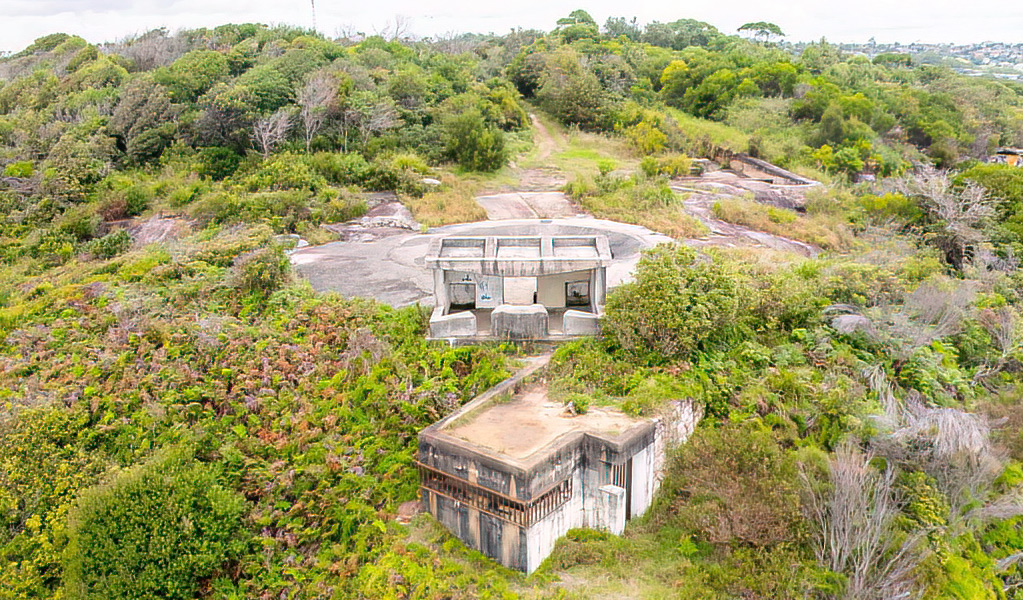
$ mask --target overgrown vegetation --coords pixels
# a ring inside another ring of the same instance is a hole
[[[792,54],[771,23],[749,23],[747,40],[690,19],[645,25],[614,17],[601,27],[584,11],[574,11],[552,30],[432,40],[330,39],[304,29],[243,24],[171,34],[161,29],[102,47],[54,33],[0,63],[0,598],[452,598],[579,597],[822,598],[1018,598],[1021,589],[1023,420],[1020,415],[1023,170],[980,162],[995,146],[1023,144],[1018,84],[956,75],[947,69],[847,56],[823,41]],[[365,214],[365,190],[394,190],[423,225],[482,219],[475,196],[521,169],[557,168],[568,180],[565,191],[594,216],[649,226],[679,239],[706,235],[668,179],[689,174],[696,158],[746,151],[834,184],[797,211],[725,197],[712,209],[719,218],[819,246],[825,253],[806,261],[748,249],[660,247],[642,258],[634,279],[609,296],[602,337],[562,345],[546,375],[553,394],[579,414],[601,404],[654,416],[672,399],[693,398],[708,415],[688,444],[676,452],[653,510],[619,536],[573,531],[535,577],[511,573],[457,543],[426,516],[400,526],[394,517],[417,493],[414,458],[417,432],[510,373],[512,348],[427,344],[424,311],[316,293],[292,275],[281,234],[329,240],[321,226]],[[529,109],[565,143],[530,153]]]

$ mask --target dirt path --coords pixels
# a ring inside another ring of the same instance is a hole
[[[534,113],[530,113],[529,117],[537,135],[537,145],[538,151],[537,160],[543,160],[549,158],[558,146],[550,132],[540,119]]]
[[[720,194],[690,187],[671,185],[675,193],[686,194],[683,204],[685,211],[699,220],[710,230],[710,234],[702,238],[687,240],[688,244],[698,247],[709,246],[734,247],[762,247],[778,251],[789,252],[808,257],[815,257],[821,252],[820,248],[807,243],[775,235],[719,220],[713,215],[713,205],[717,200],[734,197],[726,194]]]
[[[527,160],[528,163],[540,163],[536,166],[521,169],[519,173],[519,183],[518,190],[525,191],[548,191],[559,190],[567,181],[565,174],[559,169],[549,164],[550,157],[566,145],[565,141],[559,138],[557,139],[536,114],[530,113],[530,119],[535,133],[534,138],[537,150],[536,156]]]

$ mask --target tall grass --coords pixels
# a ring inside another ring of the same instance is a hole
[[[800,215],[796,212],[737,198],[719,200],[713,207],[714,215],[720,220],[783,237],[808,243],[827,250],[841,251],[849,249],[853,243],[853,233],[840,216],[823,213]]]

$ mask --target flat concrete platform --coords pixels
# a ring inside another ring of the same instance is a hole
[[[496,220],[540,218],[553,218],[583,216],[583,212],[567,198],[563,192],[555,191],[543,191],[539,192],[511,192],[478,197],[477,201],[486,211],[489,219]]]
[[[309,280],[315,290],[322,291],[335,291],[346,297],[369,297],[396,307],[419,303],[425,306],[433,306],[433,277],[425,262],[426,253],[433,239],[449,236],[570,235],[602,235],[607,237],[614,262],[607,268],[607,283],[610,288],[629,280],[642,251],[661,243],[672,243],[671,238],[639,226],[583,217],[548,219],[516,219],[451,225],[432,229],[425,233],[403,231],[364,241],[335,242],[296,250],[291,255],[292,263],[298,273]]]
[[[634,418],[610,409],[592,408],[583,415],[569,415],[564,404],[549,400],[545,385],[533,385],[506,402],[495,401],[476,412],[454,421],[442,429],[445,433],[478,447],[484,448],[517,460],[525,460],[554,443],[565,435],[577,432],[590,432],[606,437],[613,437],[630,432],[634,428],[649,427],[649,420]]]

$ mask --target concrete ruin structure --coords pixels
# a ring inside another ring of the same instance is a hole
[[[436,339],[482,339],[545,340],[597,334],[606,296],[606,269],[612,258],[607,238],[599,235],[534,235],[530,236],[486,236],[444,237],[433,241],[426,255],[426,264],[433,270],[435,306],[430,322],[430,337]]]
[[[508,567],[531,573],[553,550],[556,540],[572,528],[587,527],[621,534],[628,518],[642,514],[650,505],[661,480],[666,449],[687,439],[702,414],[691,401],[673,402],[665,415],[657,419],[631,417],[615,410],[593,409],[581,415],[569,414],[563,404],[549,401],[543,385],[522,383],[546,361],[531,366],[420,433],[418,459],[423,507],[463,542]]]

